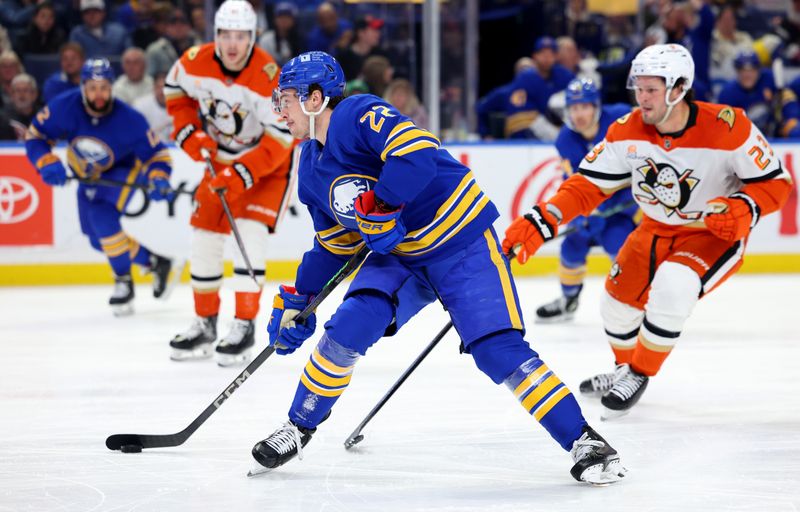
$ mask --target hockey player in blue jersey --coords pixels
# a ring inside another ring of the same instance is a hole
[[[536,312],[537,322],[547,323],[570,320],[576,311],[586,272],[587,255],[593,246],[601,246],[613,261],[628,235],[635,227],[633,217],[638,209],[634,204],[630,189],[624,189],[617,192],[597,208],[600,213],[612,209],[620,211],[607,217],[596,215],[587,217],[579,216],[568,227],[575,230],[564,237],[561,245],[558,274],[561,282],[563,296],[538,308]],[[566,88],[566,107],[565,126],[561,128],[555,144],[561,158],[565,179],[570,176],[587,153],[604,138],[609,125],[617,119],[629,113],[631,109],[628,104],[617,104],[602,106],[600,92],[592,80],[574,79]]]
[[[80,89],[59,94],[35,116],[26,136],[26,151],[28,157],[46,183],[52,186],[63,186],[68,180],[67,168],[51,150],[57,140],[66,140],[68,165],[73,174],[81,181],[77,191],[78,209],[81,228],[94,248],[105,253],[114,273],[116,285],[109,302],[115,315],[131,314],[134,291],[130,264],[134,263],[153,273],[155,297],[164,295],[172,263],[170,259],[157,255],[141,245],[122,230],[120,219],[131,196],[131,188],[91,184],[90,180],[100,178],[149,186],[150,199],[158,200],[167,199],[171,192],[169,181],[171,160],[167,150],[141,114],[121,101],[112,97],[113,71],[107,59],[89,59],[82,67]]]
[[[343,99],[345,80],[339,64],[325,52],[309,52],[290,60],[282,70],[273,103],[295,138],[305,139],[299,159],[299,198],[309,209],[316,233],[313,248],[304,254],[294,286],[280,286],[267,331],[279,354],[291,353],[313,334],[316,321],[313,316],[302,326],[292,320],[352,254],[366,244],[372,251],[353,281],[341,305],[324,327],[324,332],[303,371],[286,424],[253,447],[252,455],[263,468],[277,468],[301,452],[349,383],[356,362],[381,337],[392,335],[423,307],[439,299],[447,309],[462,341],[463,350],[474,358],[477,367],[498,384],[505,383],[526,409],[574,459],[571,473],[577,480],[598,483],[618,481],[626,473],[615,450],[588,426],[573,395],[523,339],[524,328],[514,282],[492,226],[499,213],[479,187],[472,173],[442,148],[438,140],[375,95],[359,95]]]

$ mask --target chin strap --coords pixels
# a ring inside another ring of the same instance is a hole
[[[309,135],[310,139],[315,139],[315,117],[323,112],[326,107],[329,103],[330,97],[326,96],[322,104],[320,109],[316,112],[310,112],[306,110],[304,102],[300,102],[300,106],[303,113],[309,116]]]
[[[675,105],[681,102],[685,96],[687,92],[685,88],[678,97],[672,102],[670,102],[669,98],[673,90],[673,86],[667,89],[665,95],[665,102],[667,106],[667,109],[664,116],[662,118],[656,125],[660,125],[664,123],[669,117]]]

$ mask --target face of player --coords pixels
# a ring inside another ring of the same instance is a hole
[[[281,120],[286,122],[292,136],[298,139],[306,139],[309,135],[309,117],[302,111],[299,99],[294,89],[288,89],[280,92],[280,110],[279,115]],[[306,105],[307,111],[314,111],[309,109],[309,105]],[[311,101],[310,98],[307,102]]]
[[[652,76],[640,76],[636,78],[635,93],[637,102],[642,112],[642,117],[645,124],[655,125],[661,122],[665,115],[668,107],[666,103],[666,86],[663,78]],[[679,88],[673,88],[671,95],[671,102],[680,94]]]
[[[102,79],[100,80],[87,80],[83,85],[83,91],[86,104],[91,111],[90,113],[101,114],[107,113],[110,109],[112,100],[112,84],[107,80]]]
[[[248,57],[248,51],[250,47],[250,31],[228,30],[223,29],[218,31],[216,39],[222,61],[226,68],[232,71],[238,71],[244,68]]]
[[[579,103],[568,106],[568,114],[572,123],[576,131],[581,132],[587,131],[595,125],[596,106],[591,103]]]

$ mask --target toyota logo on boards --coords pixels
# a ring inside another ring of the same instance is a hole
[[[39,196],[33,185],[21,178],[10,176],[0,176],[0,224],[13,224],[23,222],[32,216],[37,210],[39,203]]]

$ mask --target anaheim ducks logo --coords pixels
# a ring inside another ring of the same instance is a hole
[[[223,145],[229,146],[232,141],[241,142],[237,137],[241,131],[245,120],[249,112],[241,108],[240,102],[232,105],[220,99],[214,99],[209,97],[204,99],[203,103],[204,107],[204,116],[206,120],[213,129],[211,131],[217,135],[216,139]]]
[[[701,218],[703,212],[689,212],[681,210],[689,203],[691,192],[701,180],[691,177],[693,170],[689,169],[681,173],[669,164],[658,164],[648,157],[645,165],[637,169],[645,179],[637,184],[643,193],[635,193],[636,198],[644,203],[652,205],[661,204],[668,218],[675,214],[683,220],[696,220]]]
[[[730,130],[732,130],[736,119],[736,115],[733,109],[729,107],[724,107],[718,114],[717,119],[722,121],[728,125]]]

